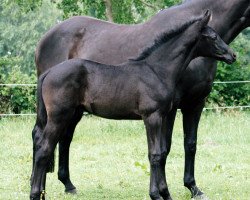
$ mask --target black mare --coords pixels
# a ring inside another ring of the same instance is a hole
[[[142,48],[151,43],[157,35],[174,27],[178,21],[186,17],[187,15],[192,16],[204,9],[210,9],[213,14],[213,20],[209,22],[209,26],[215,29],[226,43],[230,43],[241,31],[250,25],[250,0],[188,0],[184,4],[167,9],[165,9],[158,13],[148,21],[144,23],[136,25],[120,25],[103,21],[88,17],[74,17],[63,22],[57,25],[47,32],[38,45],[36,51],[36,63],[38,75],[55,65],[65,60],[72,58],[80,58],[89,59],[103,63],[116,65],[125,61],[134,55],[138,55]],[[212,85],[216,72],[217,65],[215,59],[203,58],[197,58],[190,63],[186,70],[181,76],[176,88],[177,93],[172,110],[168,115],[167,125],[168,127],[168,134],[172,136],[172,129],[177,108],[181,109],[183,116],[185,159],[184,184],[191,192],[192,196],[203,195],[196,184],[194,173],[194,165],[196,149],[197,131],[201,113],[204,106],[205,99],[211,91]],[[72,137],[59,141],[59,163],[58,178],[64,183],[66,192],[75,192],[75,187],[71,182],[69,172],[69,148]],[[74,131],[72,127],[68,129],[69,134]],[[107,47],[110,51],[106,51]]]
[[[191,60],[199,56],[205,56],[212,57],[232,63],[235,59],[235,55],[229,48],[211,28],[206,26],[211,15],[207,10],[204,15],[194,16],[181,23],[173,30],[161,34],[155,41],[153,45],[145,49],[136,59],[132,59],[118,66],[101,64],[93,61],[77,59],[72,59],[59,64],[48,70],[39,78],[38,85],[38,112],[36,126],[35,128],[39,127],[34,136],[34,166],[31,181],[31,191],[30,198],[36,200],[40,199],[41,193],[44,200],[45,198],[45,187],[47,166],[57,143],[65,138],[69,137],[67,131],[69,128],[73,130],[81,118],[84,111],[106,118],[115,119],[143,119],[146,128],[148,145],[148,153],[150,165],[150,197],[154,200],[160,200],[161,197],[166,200],[172,200],[167,185],[165,174],[165,168],[166,158],[170,148],[170,139],[166,132],[167,113],[171,110],[175,93],[175,86]]]

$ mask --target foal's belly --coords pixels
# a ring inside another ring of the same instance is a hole
[[[116,105],[112,105],[112,103],[108,105],[107,103],[106,105],[103,103],[94,102],[90,103],[85,103],[84,106],[85,110],[90,113],[104,118],[111,119],[141,119],[141,115],[137,114],[136,110],[134,110],[127,105],[128,106]]]
[[[84,99],[82,103],[83,104],[86,111],[93,114],[104,118],[113,119],[141,119],[141,116],[139,115],[138,106],[137,96],[135,90],[128,90],[128,88],[123,88],[122,90],[118,87],[111,87],[113,86],[102,88],[100,85],[99,87],[93,88],[89,88],[84,94]]]

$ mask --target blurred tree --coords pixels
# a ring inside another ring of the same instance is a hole
[[[26,13],[30,11],[33,11],[40,7],[42,4],[42,0],[12,0],[12,2],[16,2],[22,11]],[[9,2],[11,2],[10,0]]]
[[[112,4],[111,0],[104,0],[105,5],[106,9],[106,16],[108,20],[108,21],[113,22],[113,17],[112,8]]]
[[[62,10],[64,14],[64,18],[67,18],[71,16],[78,15],[89,15],[98,18],[116,22],[117,23],[138,23],[144,21],[151,16],[158,10],[168,7],[181,2],[181,0],[125,0],[121,1],[113,0],[98,0],[94,1],[90,0],[63,0],[57,4],[58,8]]]
[[[36,83],[36,70],[34,60],[35,49],[37,43],[43,34],[53,25],[57,23],[60,18],[61,14],[55,7],[55,6],[48,1],[44,1],[41,6],[41,1],[0,0],[0,25],[1,29],[0,34],[0,83]],[[0,113],[7,113],[12,112],[16,113],[35,112],[35,88],[25,87],[8,87],[0,86]]]
[[[28,10],[22,7],[26,7],[31,0],[24,1],[18,0],[12,1],[0,0],[0,25],[1,29],[0,36],[0,57],[8,55],[8,58],[17,57],[20,59],[18,64],[23,72],[30,74],[35,70],[34,59],[34,54],[37,43],[43,34],[53,25],[57,23],[58,19],[60,19],[60,13],[49,1],[45,1],[41,6],[40,1],[36,1],[36,3],[31,3]]]

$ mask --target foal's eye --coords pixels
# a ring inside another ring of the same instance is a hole
[[[212,34],[211,39],[216,40],[217,39],[217,35],[213,35]]]

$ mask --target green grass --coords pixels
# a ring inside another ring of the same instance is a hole
[[[64,194],[64,187],[57,179],[57,173],[48,174],[46,191],[48,200],[75,199],[91,200],[102,199],[112,199],[141,200],[148,199],[148,186],[149,182],[146,138],[143,123],[139,121],[115,121],[92,117],[84,117],[78,125],[71,148],[70,168],[72,180],[78,190],[78,194],[74,196]],[[196,182],[211,200],[250,200],[250,127],[249,123],[250,119],[249,112],[236,113],[223,114],[215,113],[203,114],[199,129],[198,146],[196,164]],[[31,170],[32,151],[31,132],[34,122],[34,117],[25,118],[4,118],[0,120],[0,200],[29,199],[29,181]],[[167,163],[166,171],[169,188],[173,198],[177,200],[190,199],[190,193],[183,185],[183,138],[181,120],[182,115],[178,114],[174,131],[172,148]]]

